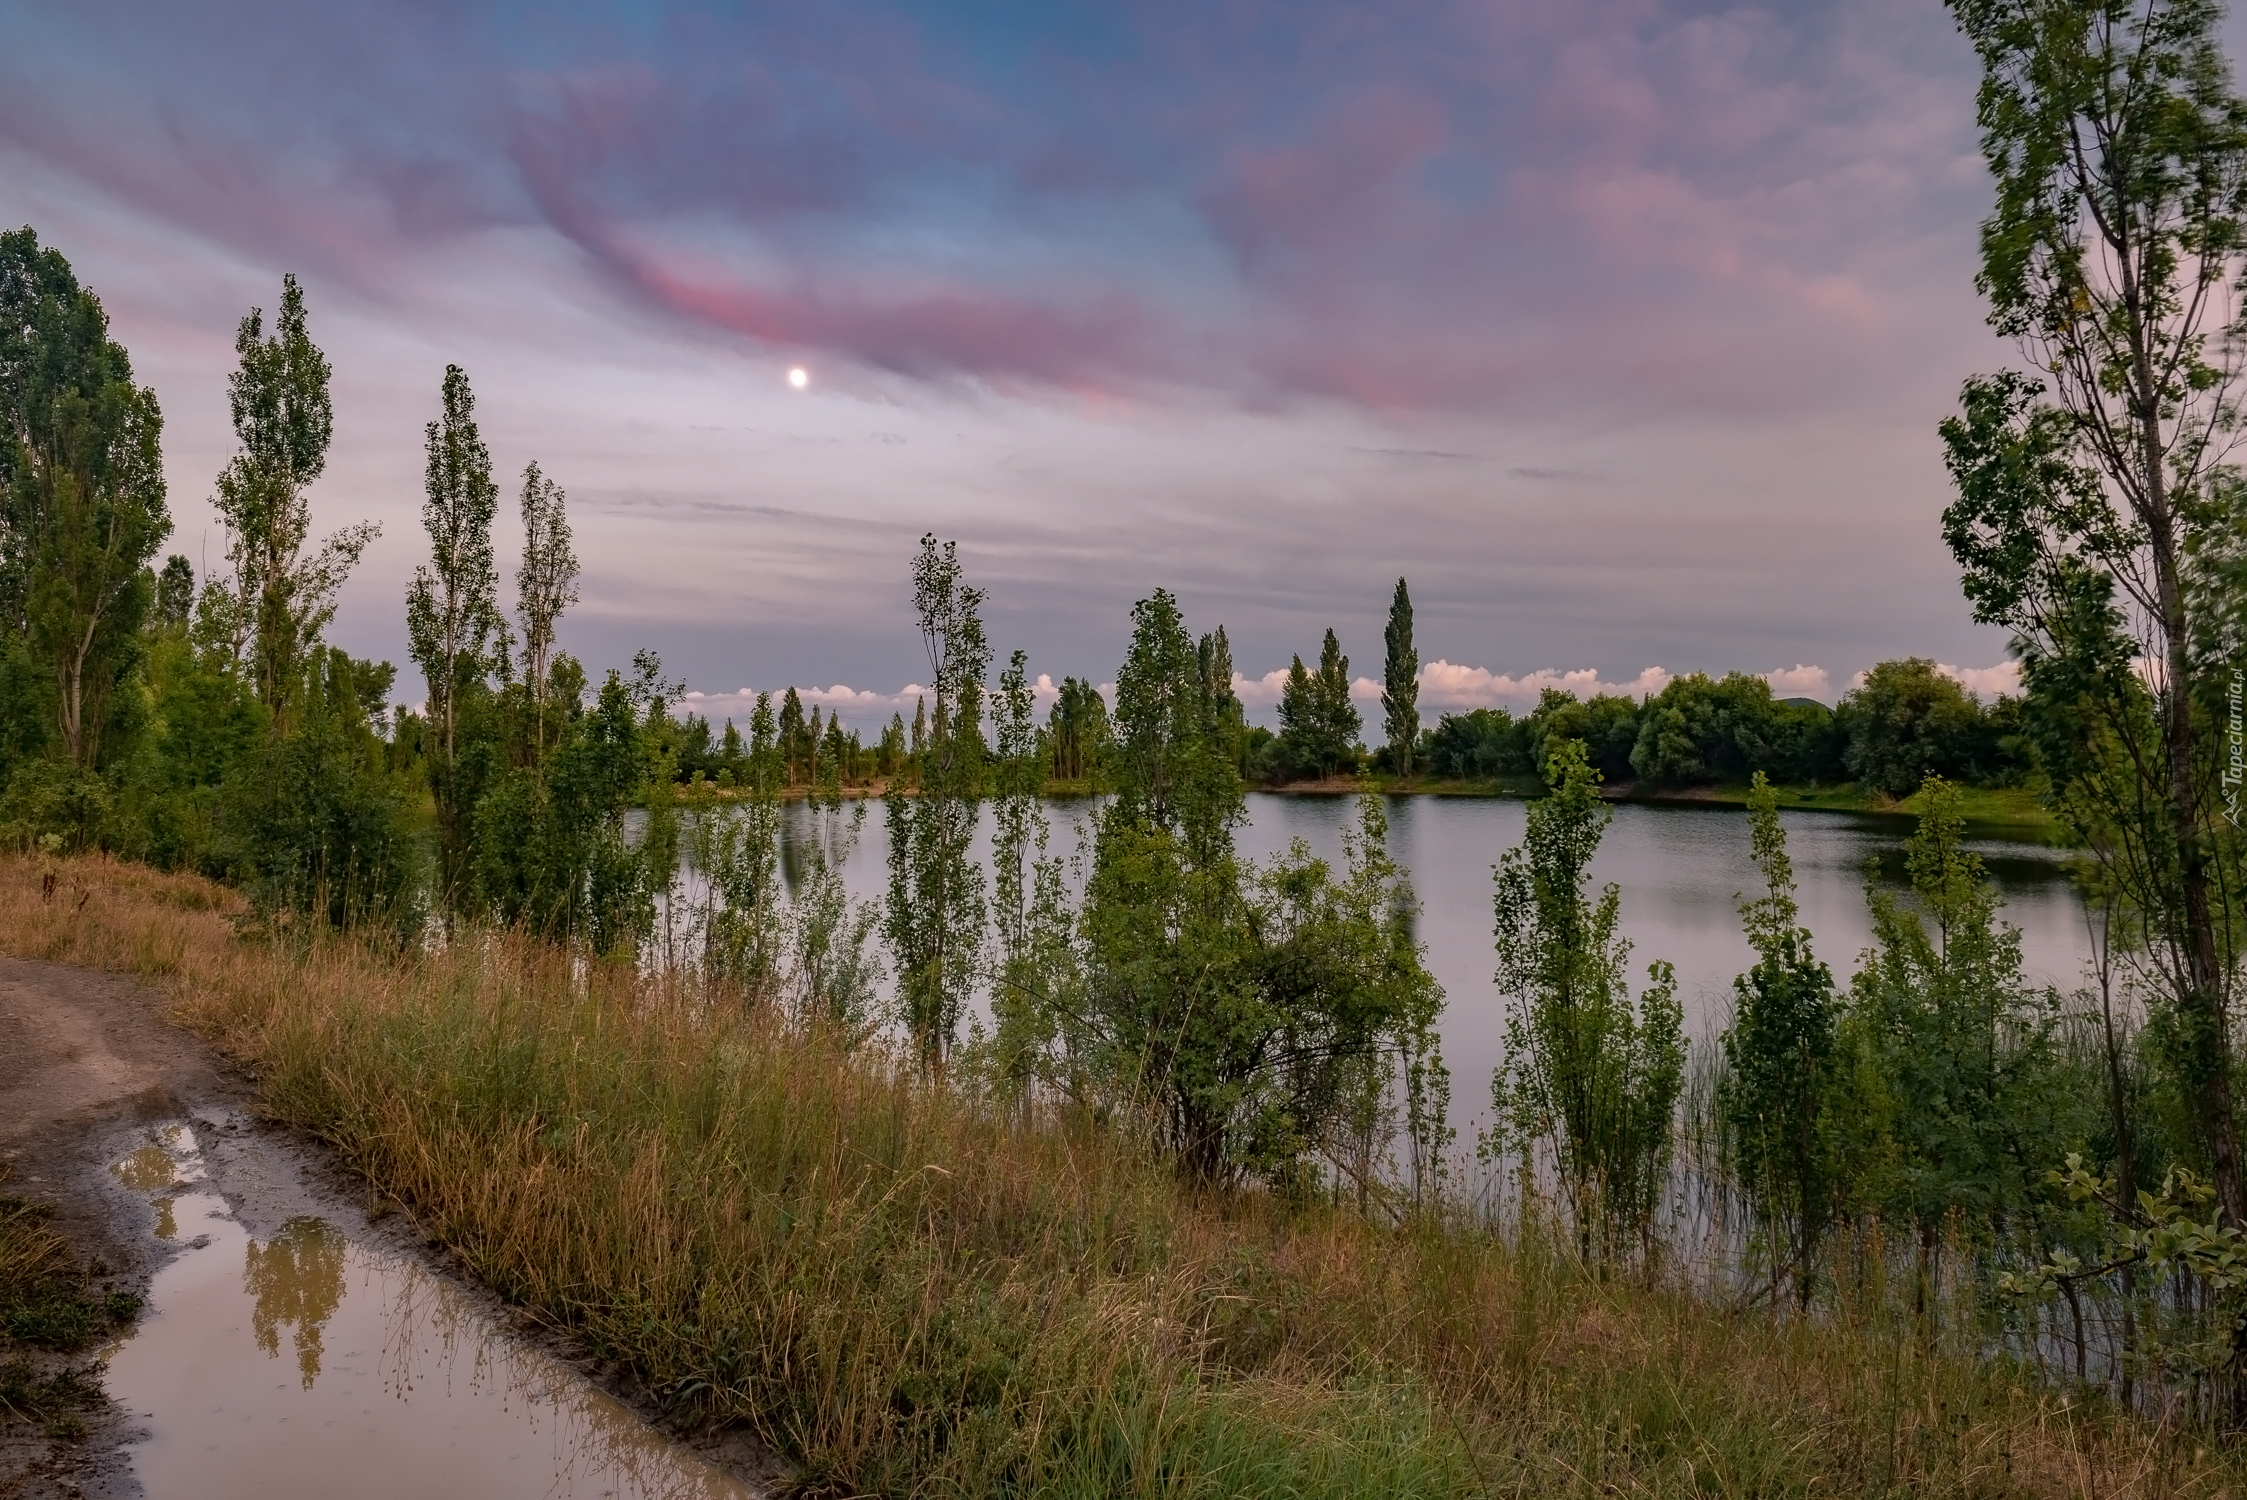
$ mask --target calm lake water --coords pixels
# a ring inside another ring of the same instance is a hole
[[[1700,1045],[1722,1028],[1729,1013],[1732,979],[1752,961],[1737,918],[1737,900],[1756,886],[1745,811],[1735,808],[1619,803],[1593,867],[1595,880],[1620,885],[1623,930],[1633,943],[1633,972],[1660,958],[1674,963],[1690,1036]],[[1443,1047],[1454,1078],[1455,1114],[1462,1126],[1487,1112],[1488,1077],[1503,1058],[1504,1011],[1492,980],[1492,866],[1524,833],[1526,803],[1512,799],[1419,796],[1388,799],[1391,854],[1409,874],[1421,908],[1418,929],[1431,968],[1446,990]],[[1909,817],[1783,811],[1804,925],[1813,932],[1816,951],[1845,985],[1872,933],[1864,896],[1868,864],[1881,859],[1885,884],[1902,885],[1899,847],[1915,826]],[[2071,988],[2081,983],[2089,951],[2082,904],[2064,869],[2065,853],[2016,828],[1972,828],[1969,841],[2004,896],[2003,917],[2021,929],[2027,967],[2035,981]],[[1253,793],[1237,843],[1244,856],[1267,857],[1300,837],[1318,854],[1340,861],[1344,828],[1355,824],[1354,798]],[[880,900],[886,881],[886,844],[879,805],[872,805],[845,867],[846,883],[859,898]],[[1069,854],[1088,830],[1093,800],[1049,802],[1050,852]],[[785,828],[798,843],[812,837],[813,816],[803,803],[789,803]],[[977,857],[988,862],[989,817],[979,830]]]

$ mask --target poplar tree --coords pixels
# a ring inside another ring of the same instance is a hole
[[[422,517],[431,542],[431,564],[417,568],[406,599],[410,651],[427,678],[429,711],[439,753],[431,769],[446,856],[448,888],[456,885],[464,870],[471,798],[460,767],[461,695],[480,687],[498,659],[504,625],[497,602],[497,572],[490,531],[498,503],[489,457],[474,420],[474,399],[464,372],[449,364],[441,387],[441,416],[425,428],[425,498]]]
[[[1493,1076],[1492,1097],[1499,1124],[1485,1143],[1486,1155],[1513,1145],[1541,1143],[1549,1150],[1586,1259],[1647,1235],[1665,1178],[1674,1109],[1682,1087],[1685,1050],[1673,968],[1665,961],[1648,966],[1649,987],[1633,1001],[1627,973],[1632,945],[1621,934],[1619,888],[1610,883],[1592,900],[1588,870],[1612,812],[1597,796],[1597,777],[1579,740],[1555,744],[1545,764],[1550,794],[1530,804],[1522,844],[1505,852],[1495,870],[1496,984],[1512,1003],[1506,1024],[1508,1060]]]
[[[196,593],[193,566],[186,557],[176,554],[169,557],[156,579],[155,596],[155,619],[167,628],[184,629],[190,621]]]
[[[1330,628],[1325,632],[1315,684],[1324,749],[1329,769],[1337,769],[1350,760],[1362,727],[1362,718],[1351,698],[1351,683],[1348,658],[1342,654],[1334,631]]]
[[[1413,769],[1413,754],[1420,726],[1417,704],[1419,658],[1414,640],[1413,612],[1405,578],[1398,579],[1385,631],[1384,693],[1382,699],[1385,732],[1390,747],[1392,767],[1399,778],[1411,776]]]
[[[1072,676],[1064,678],[1048,717],[1047,738],[1053,776],[1063,780],[1081,780],[1099,775],[1102,761],[1102,748],[1109,738],[1106,705],[1095,685]]]
[[[1326,630],[1317,670],[1306,670],[1300,656],[1293,657],[1279,703],[1284,757],[1298,769],[1316,776],[1330,775],[1352,760],[1362,720],[1350,697],[1349,660],[1341,654],[1334,630]]]
[[[153,592],[144,571],[171,526],[161,465],[161,416],[152,390],[135,386],[127,352],[110,338],[100,301],[78,284],[66,261],[27,229],[0,235],[0,603],[55,686],[57,726],[69,761],[82,768],[94,765],[112,688],[126,662]]]
[[[799,769],[805,725],[802,703],[796,689],[791,686],[785,691],[777,719],[776,744],[786,784],[794,784],[799,778]]]
[[[546,747],[545,714],[550,660],[560,615],[577,600],[578,563],[574,554],[564,492],[532,462],[525,471],[520,505],[526,540],[517,574],[518,610],[522,625],[526,681],[533,700],[538,748],[542,755]],[[728,746],[739,738],[728,721]]]
[[[932,533],[923,537],[913,573],[915,608],[930,670],[933,704],[920,757],[918,795],[908,798],[894,780],[884,800],[890,847],[884,931],[895,959],[902,1017],[926,1067],[941,1071],[956,1035],[958,1021],[977,977],[986,919],[983,870],[969,858],[982,772],[980,722],[990,655],[981,620],[982,591],[966,585],[954,543],[938,544]]]
[[[1219,743],[1224,746],[1239,771],[1245,750],[1245,712],[1233,686],[1235,671],[1226,631],[1221,625],[1200,640],[1199,651],[1203,692]]]
[[[2103,883],[2138,925],[2128,945],[2176,1037],[2169,1051],[2227,1223],[2247,1223],[2231,1076],[2243,853],[2227,791],[2223,715],[2247,640],[2247,549],[2240,544],[2247,492],[2228,460],[2241,421],[2240,378],[2247,346],[2247,111],[2220,52],[2221,7],[2210,0],[1951,0],[1950,9],[1983,64],[1977,114],[1997,204],[1982,226],[1979,277],[1993,329],[2016,342],[2031,369],[1971,377],[1942,433],[1958,494],[1944,525],[1978,620],[2010,628],[2023,663],[2028,725],[2060,810],[2091,850]]]
[[[1772,1242],[1769,1260],[1773,1290],[1785,1271],[1795,1276],[1798,1302],[1807,1307],[1816,1252],[1835,1209],[1837,1176],[1825,1118],[1835,1065],[1838,1005],[1831,970],[1814,957],[1811,932],[1799,925],[1796,886],[1772,787],[1761,770],[1754,773],[1749,800],[1753,856],[1764,880],[1764,894],[1739,902],[1745,933],[1759,961],[1734,981],[1733,1020],[1720,1037],[1726,1063],[1716,1095],[1742,1185]]]
[[[311,524],[307,489],[323,473],[333,425],[329,362],[309,337],[302,291],[293,275],[285,276],[273,334],[265,334],[262,309],[253,308],[237,328],[238,369],[229,379],[229,405],[239,450],[218,477],[214,504],[227,531],[232,586],[211,600],[229,654],[246,667],[277,735],[287,732],[292,695],[322,631],[334,614],[338,591],[380,527],[372,521],[346,527],[307,552]]]
[[[1041,803],[1045,775],[1024,651],[1014,651],[993,698],[995,747],[993,864],[997,950],[992,997],[1000,1078],[1014,1089],[1024,1089],[1050,1052],[1061,1027],[1061,989],[1071,976],[1071,920],[1058,861],[1043,858],[1050,830]]]

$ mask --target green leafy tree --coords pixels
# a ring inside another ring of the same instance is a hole
[[[1277,751],[1281,764],[1292,774],[1315,777],[1331,776],[1355,762],[1355,744],[1362,720],[1349,695],[1348,659],[1341,653],[1335,633],[1330,628],[1325,634],[1318,669],[1307,671],[1299,655],[1293,658],[1283,687],[1279,712],[1281,727]]]
[[[2084,1109],[2098,1102],[2064,1083],[2057,1052],[2058,998],[2028,982],[2018,930],[1998,917],[1998,897],[1975,855],[1966,849],[1957,788],[1932,776],[1922,789],[1923,814],[1905,849],[1911,901],[1867,883],[1875,939],[1853,981],[1838,1040],[1846,1076],[1836,1113],[1839,1149],[1865,1200],[1894,1221],[1918,1224],[1926,1245],[1955,1210],[1975,1225],[1992,1226],[2032,1208],[2045,1175],[2090,1123]]]
[[[792,686],[786,689],[778,715],[776,731],[778,752],[781,757],[785,784],[795,785],[808,774],[809,755],[804,744],[808,736],[802,704],[797,690]]]
[[[185,557],[175,554],[167,559],[156,580],[153,620],[159,627],[184,632],[190,623],[197,591],[192,563]]]
[[[65,756],[76,768],[91,769],[98,758],[113,691],[134,662],[136,638],[154,592],[145,568],[171,528],[161,464],[161,415],[152,391],[135,385],[127,352],[110,337],[100,301],[78,284],[66,261],[27,228],[0,235],[0,606],[22,632],[29,666],[45,675]]]
[[[983,872],[969,857],[984,766],[979,726],[990,657],[980,616],[983,592],[965,584],[954,543],[939,543],[925,535],[913,571],[915,608],[931,673],[934,709],[919,758],[918,794],[909,798],[894,781],[884,799],[890,851],[884,930],[895,964],[902,1017],[925,1066],[939,1071],[956,1039],[959,1018],[979,975],[979,960],[987,919]]]
[[[496,738],[496,725],[489,722],[487,677],[502,664],[505,626],[497,601],[497,571],[490,531],[498,504],[488,453],[474,420],[474,397],[462,369],[448,365],[441,386],[441,417],[426,426],[423,522],[431,543],[431,563],[418,567],[408,590],[406,620],[411,653],[424,672],[437,754],[429,769],[437,807],[448,900],[463,894],[473,860],[474,804],[491,771],[489,747],[480,743],[475,765],[464,767],[463,741]]]
[[[1562,689],[1547,688],[1541,693],[1539,705],[1522,726],[1530,761],[1536,768],[1548,767],[1553,750],[1564,740],[1582,743],[1586,757],[1602,780],[1613,781],[1627,779],[1631,773],[1633,748],[1638,738],[1641,719],[1640,706],[1626,696],[1603,693],[1582,701]]]
[[[1836,1178],[1825,1119],[1833,1087],[1837,1006],[1831,969],[1814,958],[1810,931],[1799,926],[1794,880],[1774,792],[1763,772],[1754,775],[1749,802],[1754,857],[1765,882],[1763,895],[1741,903],[1740,912],[1757,963],[1734,981],[1734,1015],[1721,1040],[1726,1065],[1717,1094],[1739,1180],[1768,1236],[1774,1290],[1782,1273],[1794,1276],[1799,1301],[1807,1307],[1816,1252],[1835,1209]]]
[[[430,714],[448,765],[458,759],[459,693],[467,683],[481,684],[497,664],[503,622],[497,602],[497,572],[491,532],[498,502],[489,456],[474,419],[474,398],[463,370],[448,364],[441,388],[441,417],[426,428],[424,522],[431,544],[431,563],[417,568],[407,596],[407,625],[412,654],[427,678]]]
[[[1844,763],[1849,774],[1864,786],[1896,797],[1910,793],[1930,774],[1958,781],[1977,781],[1999,774],[2003,764],[1997,733],[1973,697],[1923,657],[1881,662],[1868,672],[1863,683],[1844,697],[1836,716],[1845,738]]]
[[[1081,781],[1099,777],[1110,734],[1106,703],[1094,685],[1072,676],[1064,679],[1048,715],[1047,742],[1050,750],[1052,775],[1059,780]]]
[[[1977,618],[2013,631],[2028,691],[2059,804],[2142,919],[2133,949],[2178,1027],[2180,1083],[2192,1102],[2225,1222],[2247,1224],[2231,1079],[2240,854],[2224,817],[2220,706],[2238,633],[2240,590],[2225,586],[2242,503],[2225,461],[2238,426],[2242,336],[2247,333],[2247,107],[2234,89],[2220,47],[2221,6],[2209,0],[1952,0],[1951,9],[1983,64],[1978,116],[1997,204],[1982,228],[1981,288],[1994,329],[2017,343],[2033,371],[1972,377],[1942,433],[1958,494],[1944,525]],[[2131,664],[2140,658],[2152,667],[2141,688]]]
[[[1587,889],[1589,866],[1612,812],[1597,796],[1597,778],[1578,740],[1558,741],[1546,762],[1550,794],[1529,806],[1523,844],[1505,852],[1495,872],[1496,983],[1510,1003],[1507,1025],[1508,1061],[1495,1072],[1491,1089],[1499,1124],[1485,1150],[1541,1143],[1550,1153],[1586,1258],[1647,1236],[1665,1181],[1674,1109],[1682,1086],[1685,1046],[1672,966],[1662,961],[1648,966],[1649,987],[1633,1000],[1626,975],[1631,945],[1619,932],[1619,889],[1610,883],[1594,902]]]
[[[994,764],[993,913],[997,952],[992,984],[997,1072],[1002,1083],[1018,1093],[1055,1066],[1064,1017],[1076,1008],[1075,983],[1078,971],[1072,931],[1074,914],[1069,905],[1060,862],[1045,855],[1050,829],[1042,807],[1046,763],[1033,716],[1035,694],[1027,676],[1025,652],[1014,652],[993,697],[996,758]]]
[[[1386,854],[1379,800],[1364,798],[1340,875],[1299,844],[1264,868],[1242,867],[1232,833],[1244,815],[1242,784],[1199,650],[1167,590],[1135,605],[1132,644],[1118,678],[1109,779],[1115,795],[1099,816],[1082,923],[1085,976],[1084,1027],[1089,1069],[1116,1105],[1144,1108],[1157,1138],[1190,1177],[1215,1184],[1254,1174],[1283,1187],[1303,1187],[1320,1157],[1338,1172],[1367,1159],[1368,1100],[1382,1100],[1402,1058],[1414,1094],[1413,1124],[1430,1128],[1441,1065],[1430,1049],[1441,998],[1411,935],[1411,894]]]
[[[893,713],[891,722],[885,729],[877,751],[876,772],[886,778],[897,776],[902,773],[908,758],[906,729],[901,713]]]
[[[420,875],[408,809],[385,766],[382,746],[366,715],[367,686],[389,682],[388,667],[354,661],[338,649],[324,648],[304,663],[304,679],[283,695],[297,710],[297,729],[285,738],[269,741],[241,763],[226,787],[225,825],[235,864],[258,907],[270,914],[294,913],[346,928],[378,923],[410,931],[418,918],[415,897]]]
[[[308,552],[310,509],[307,489],[323,473],[333,425],[328,362],[308,334],[302,292],[293,276],[286,276],[274,333],[265,335],[262,310],[254,309],[239,325],[236,347],[240,365],[229,381],[229,404],[239,449],[218,477],[214,504],[227,531],[232,587],[211,599],[212,631],[246,667],[278,735],[288,732],[291,693],[304,676],[303,665],[335,611],[337,592],[380,527],[371,522],[345,527]]]
[[[651,788],[668,785],[670,769],[648,728],[650,707],[660,717],[663,703],[648,655],[641,653],[643,669],[632,683],[611,671],[591,704],[579,710],[575,693],[560,702],[568,713],[557,727],[559,742],[536,767],[517,767],[500,776],[473,806],[476,888],[498,920],[605,955],[631,955],[647,943],[657,917],[657,894],[666,888],[677,860],[672,828],[663,820],[669,799],[649,797]],[[644,801],[655,811],[638,841],[630,837],[626,814]],[[566,662],[576,676],[575,663],[562,656],[552,666],[559,683]]]
[[[1427,765],[1434,775],[1459,779],[1481,779],[1529,772],[1533,764],[1526,741],[1525,725],[1503,708],[1487,708],[1440,716],[1427,750]]]
[[[534,741],[542,754],[546,744],[546,723],[550,663],[560,617],[577,599],[578,561],[573,550],[564,492],[533,463],[525,469],[520,506],[526,541],[517,573],[518,613],[522,629],[525,681],[532,697],[535,717]],[[728,739],[737,740],[729,720]]]
[[[1412,607],[1405,578],[1398,578],[1385,633],[1384,693],[1382,699],[1385,732],[1389,746],[1392,770],[1400,777],[1409,777],[1414,771],[1414,753],[1420,732],[1420,719],[1417,707],[1419,657],[1414,640]]]

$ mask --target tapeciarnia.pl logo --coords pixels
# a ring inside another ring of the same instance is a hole
[[[2227,764],[2222,776],[2226,820],[2236,829],[2240,826],[2240,789],[2243,778],[2247,778],[2247,732],[2243,732],[2243,699],[2247,699],[2247,674],[2237,667],[2231,671],[2228,694],[2227,739]]]

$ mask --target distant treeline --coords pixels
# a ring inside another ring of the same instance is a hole
[[[1985,706],[1923,657],[1881,662],[1835,709],[1805,698],[1776,698],[1763,678],[1735,672],[1716,680],[1698,673],[1677,678],[1643,703],[1608,693],[1585,700],[1548,688],[1536,709],[1517,718],[1502,708],[1444,715],[1421,739],[1417,758],[1438,778],[1477,779],[1534,774],[1555,740],[1580,740],[1605,781],[1638,781],[1660,787],[1746,782],[1758,771],[1779,783],[1820,784],[1848,781],[1893,797],[1910,793],[1931,773],[1955,781],[1987,785],[2014,785],[2029,773],[2017,698],[1999,697]],[[1387,749],[1369,760],[1386,770]]]
[[[1781,785],[1849,784],[1887,796],[1907,796],[1930,774],[1973,786],[2018,786],[2031,773],[2017,698],[2002,695],[1984,704],[1923,657],[1882,662],[1834,708],[1806,698],[1777,698],[1761,677],[1735,672],[1716,680],[1698,673],[1677,678],[1643,703],[1615,693],[1580,698],[1548,687],[1535,708],[1518,716],[1503,707],[1448,713],[1416,734],[1410,764],[1423,778],[1447,781],[1537,780],[1560,741],[1580,742],[1604,783],[1667,788],[1746,783],[1758,771]],[[1328,633],[1330,656],[1284,704],[1278,732],[1236,716],[1231,737],[1237,769],[1249,784],[1270,786],[1363,773],[1398,779],[1400,758],[1391,744],[1369,750],[1360,740],[1361,715],[1347,697],[1347,666]],[[915,773],[929,733],[924,702],[909,726],[899,713],[872,744],[815,705],[807,713],[792,687],[778,705],[777,738],[787,786],[862,786]],[[1079,788],[1098,784],[1112,739],[1107,706],[1092,683],[1067,678],[1038,733],[1048,779]],[[731,788],[745,784],[750,750],[738,727],[691,713],[664,734],[681,782]]]

